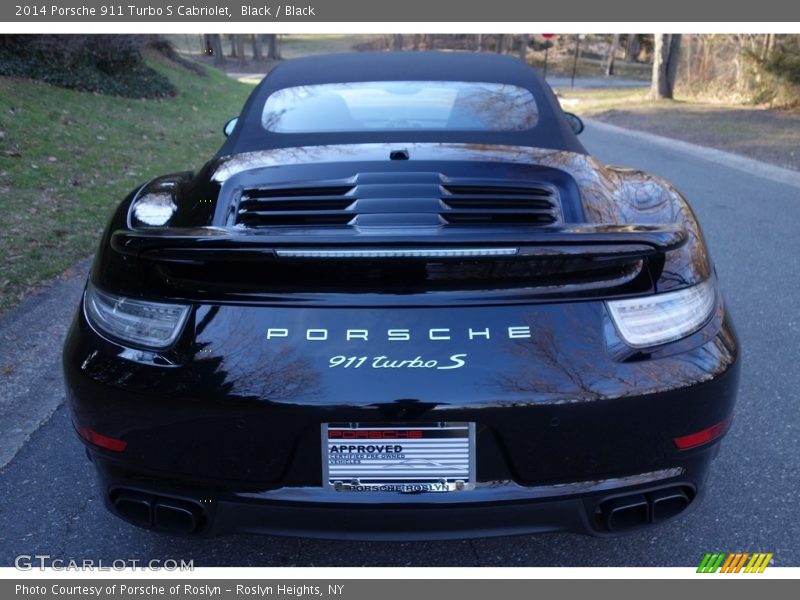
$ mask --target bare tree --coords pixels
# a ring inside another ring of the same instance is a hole
[[[263,58],[263,41],[262,34],[252,34],[252,43],[253,61],[261,61]]]
[[[523,62],[527,62],[527,56],[529,41],[529,34],[522,34],[520,37],[520,58]]]
[[[669,88],[670,98],[672,98],[674,87],[677,77],[677,72],[680,59],[680,49],[682,38],[682,34],[671,34],[670,45],[668,57],[667,74],[667,80]]]
[[[772,33],[767,34],[762,55],[762,59],[768,59],[775,49],[776,43],[776,34]]]
[[[640,48],[640,40],[638,34],[628,34],[626,42],[626,46],[625,59],[628,62],[637,62]]]
[[[609,52],[606,65],[605,76],[612,76],[614,73],[614,69],[616,57],[617,49],[619,45],[620,34],[614,34],[610,45]]]
[[[482,33],[478,33],[480,34],[477,34],[477,46],[476,50],[481,53],[484,49],[484,37]]]
[[[418,34],[414,34],[413,37],[413,51],[418,51],[420,46],[420,35]]]
[[[244,67],[245,61],[244,40],[245,36],[242,34],[235,34],[234,37],[236,50],[236,54],[240,67]]]
[[[650,96],[655,99],[672,99],[677,69],[681,39],[681,34],[656,34],[655,39],[655,46]]]
[[[691,81],[692,77],[692,70],[694,37],[690,34],[686,40],[688,43],[684,45],[685,49],[684,53],[685,57],[685,69],[684,76],[687,81]]]
[[[497,39],[496,51],[499,55],[505,53],[506,37],[504,34],[498,34]]]
[[[272,60],[277,60],[281,59],[278,44],[278,38],[277,34],[267,34],[267,44],[268,48],[267,53],[267,57]]]
[[[574,88],[574,84],[576,76],[577,71],[577,67],[581,52],[580,45],[582,34],[575,34],[575,48],[573,60],[573,64],[571,78],[570,88]]]
[[[222,43],[220,34],[206,34],[207,51],[214,57],[214,65],[218,67],[224,66],[224,59]]]
[[[403,48],[403,38],[402,34],[394,34],[393,37],[393,50],[396,51],[401,51]]]

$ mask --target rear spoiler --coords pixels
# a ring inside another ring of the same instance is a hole
[[[214,227],[117,230],[111,236],[111,248],[122,254],[156,262],[201,264],[207,262],[282,260],[349,260],[368,259],[437,260],[540,258],[555,259],[634,260],[657,256],[678,248],[687,242],[687,232],[681,225],[611,225],[581,224],[560,226],[499,228],[486,227],[406,228],[399,232],[393,228],[364,228],[360,230],[349,227],[280,230],[276,229],[243,229]]]

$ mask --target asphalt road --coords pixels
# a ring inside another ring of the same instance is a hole
[[[72,432],[65,407],[57,365],[58,343],[37,349],[43,371],[35,385],[19,388],[35,404],[47,393],[55,409],[0,472],[0,565],[12,565],[15,555],[42,553],[66,559],[194,559],[196,566],[624,566],[695,566],[706,552],[749,551],[775,552],[774,565],[800,565],[800,527],[797,513],[800,478],[800,403],[795,392],[800,388],[800,311],[796,300],[800,299],[800,188],[761,177],[757,168],[747,172],[653,145],[648,141],[590,127],[582,137],[587,147],[605,162],[644,168],[669,179],[690,198],[700,218],[725,291],[727,303],[736,320],[743,348],[743,368],[736,420],[713,467],[707,495],[702,505],[688,516],[658,528],[609,541],[574,535],[554,534],[450,542],[380,543],[340,542],[241,536],[202,540],[168,537],[139,530],[108,515],[101,505],[92,470]],[[55,304],[49,314],[72,310],[79,285],[72,283],[68,293],[51,292],[42,299]]]

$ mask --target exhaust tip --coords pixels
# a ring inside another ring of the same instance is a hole
[[[159,496],[124,488],[117,488],[109,492],[108,500],[113,513],[131,524],[168,533],[183,534],[191,534],[200,531],[207,522],[207,516],[202,506],[184,499]]]
[[[598,505],[595,511],[596,522],[598,526],[608,531],[616,531],[638,527],[643,525],[660,523],[668,520],[682,513],[688,508],[695,496],[695,490],[689,485],[677,485],[670,487],[621,496],[605,500]]]
[[[653,492],[648,494],[648,501],[650,502],[652,514],[652,520],[654,523],[663,521],[676,516],[684,511],[689,505],[691,501],[686,491],[681,486]]]
[[[152,497],[137,492],[129,491],[120,491],[112,495],[111,499],[111,503],[118,516],[131,523],[143,527],[150,527],[152,523]]]
[[[612,531],[632,528],[647,523],[649,519],[649,505],[645,496],[640,494],[635,495],[625,496],[607,501],[601,505],[601,512],[605,518],[605,524],[607,529]]]
[[[189,503],[165,499],[160,499],[155,506],[154,515],[154,524],[156,528],[167,531],[186,534],[193,533],[199,528],[201,516],[199,508],[194,506]]]

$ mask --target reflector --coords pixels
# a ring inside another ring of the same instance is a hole
[[[81,436],[90,443],[108,450],[116,452],[121,452],[125,450],[127,446],[127,441],[122,440],[106,436],[88,428],[80,428],[78,431]]]
[[[733,418],[729,417],[712,426],[697,432],[683,436],[678,437],[673,440],[678,449],[684,450],[696,447],[712,441],[718,438],[726,432]]]

